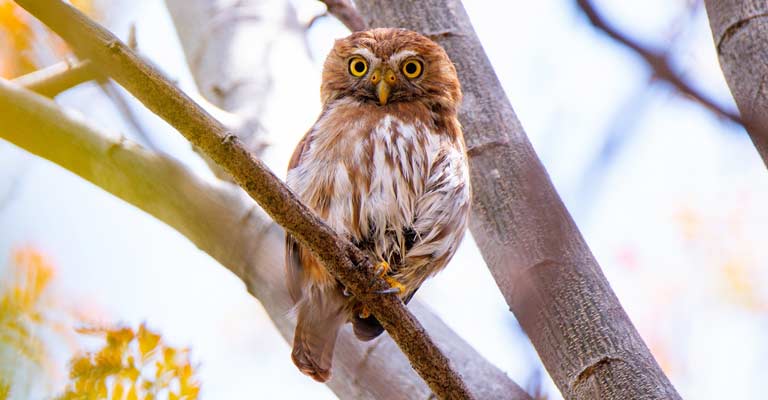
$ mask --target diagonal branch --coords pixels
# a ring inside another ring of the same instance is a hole
[[[388,289],[388,284],[376,275],[372,264],[359,249],[346,239],[339,236],[295,197],[293,193],[270,171],[241,145],[240,140],[193,102],[155,69],[144,62],[114,35],[62,1],[38,0],[17,0],[17,3],[56,32],[82,56],[91,60],[100,72],[113,78],[152,111],[173,126],[193,144],[223,168],[278,223],[309,249],[344,286],[358,297],[373,313],[410,360],[413,367],[437,395],[444,398],[473,398],[460,376],[414,316],[407,309],[396,295],[378,295],[373,292]]]
[[[738,124],[742,124],[741,118],[736,112],[725,109],[709,97],[695,89],[676,72],[665,55],[650,49],[629,37],[610,24],[603,16],[599,14],[590,0],[577,0],[577,5],[587,17],[592,25],[614,40],[620,43],[634,52],[645,61],[654,72],[656,77],[665,81],[670,84],[683,94],[697,102],[715,114],[728,119]]]
[[[291,341],[295,323],[286,311],[293,306],[283,280],[282,253],[274,250],[283,247],[283,232],[253,202],[243,197],[237,187],[227,182],[207,183],[178,162],[164,155],[147,150],[119,136],[106,134],[48,100],[0,80],[0,137],[36,155],[52,161],[160,220],[180,233],[239,277],[245,284],[251,294],[259,300],[286,341]],[[340,398],[373,399],[427,398],[432,394],[390,338],[385,335],[373,342],[360,342],[349,329],[343,329],[339,336],[332,380],[328,384]],[[441,347],[455,362],[468,385],[477,398],[531,400],[524,392],[501,371],[482,357],[415,298],[410,306]]]
[[[321,0],[326,6],[329,13],[333,15],[346,26],[349,30],[353,32],[365,30],[367,25],[363,18],[352,3],[348,0]]]
[[[372,26],[399,26],[419,31],[434,38],[444,47],[456,66],[465,97],[459,114],[469,149],[473,192],[473,211],[470,227],[483,256],[507,303],[528,335],[551,376],[566,399],[680,399],[621,306],[585,241],[557,193],[514,112],[459,0],[423,0],[419,2],[403,2],[395,0],[362,0],[356,3],[362,14],[371,19]]]

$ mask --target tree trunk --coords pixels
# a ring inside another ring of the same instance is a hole
[[[720,64],[726,79],[743,119],[746,128],[758,152],[767,166],[768,164],[768,3],[764,0],[704,0]]]
[[[416,3],[387,0],[357,1],[358,7],[370,26],[398,26],[421,32],[439,42],[446,50],[457,68],[465,97],[460,113],[470,156],[474,201],[471,228],[485,260],[510,307],[531,339],[545,366],[566,399],[678,399],[679,396],[652,356],[621,306],[536,155],[500,84],[459,0],[425,0]]]

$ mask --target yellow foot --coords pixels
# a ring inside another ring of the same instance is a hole
[[[389,276],[385,276],[384,278],[390,286],[390,287],[391,288],[381,292],[382,293],[395,293],[402,294],[406,292],[406,286],[401,283],[395,279]]]
[[[387,275],[391,268],[388,262],[382,261],[376,265],[376,274],[380,277],[385,279],[390,286],[390,288],[374,292],[377,294],[404,294],[406,291],[406,286],[401,283],[392,277]],[[370,310],[364,305],[363,305],[358,315],[362,319],[368,318],[371,314]]]
[[[383,260],[377,264],[376,267],[375,271],[379,277],[383,277],[386,276],[390,269],[390,266],[388,262]]]
[[[391,268],[387,261],[382,260],[377,264],[376,268],[376,272],[378,276],[384,278],[389,284],[391,288],[380,291],[375,292],[381,294],[397,293],[400,294],[405,293],[405,286],[387,274],[390,272]]]

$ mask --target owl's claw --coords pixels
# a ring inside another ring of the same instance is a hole
[[[389,271],[390,270],[390,266],[388,262],[383,260],[377,264],[375,272],[378,276],[382,277],[386,275]]]
[[[345,287],[343,290],[343,296],[346,297],[351,297],[352,295],[352,293]]]
[[[391,294],[400,293],[401,291],[401,289],[396,287],[393,287],[386,289],[374,292],[374,293],[379,294]]]
[[[406,292],[406,286],[401,283],[395,279],[389,276],[384,276],[384,278],[390,286],[390,288],[374,292],[380,294],[402,294]]]
[[[389,284],[390,288],[373,292],[379,294],[390,294],[405,293],[405,286],[393,278],[387,275],[391,269],[390,264],[386,261],[382,260],[377,264],[375,272],[380,277],[384,278]]]
[[[389,288],[372,292],[380,295],[387,294],[402,294],[406,292],[406,287],[401,283],[392,277],[387,275],[391,268],[388,262],[382,261],[377,264],[375,271],[378,276],[384,278],[390,286]],[[371,313],[367,307],[363,305],[362,308],[358,314],[359,318],[364,319],[370,317]]]

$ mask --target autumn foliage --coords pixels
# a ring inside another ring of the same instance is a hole
[[[53,316],[61,312],[49,290],[55,275],[53,265],[41,253],[32,248],[23,248],[14,252],[8,269],[0,287],[0,400],[10,399],[15,387],[26,387],[32,376],[19,373],[16,367],[25,363],[30,363],[43,374],[50,369],[46,366],[51,363],[47,349],[44,332],[54,332],[63,335],[65,331],[76,332],[80,336],[101,338],[105,342],[97,351],[78,352],[69,363],[69,382],[61,395],[56,399],[64,400],[75,399],[82,400],[101,399],[122,400],[181,399],[190,400],[199,398],[200,385],[187,349],[178,349],[165,343],[160,334],[149,329],[143,324],[136,330],[129,327],[95,327],[79,328],[61,326],[61,321]]]
[[[100,399],[129,400],[166,398],[170,400],[189,399],[198,399],[200,384],[193,375],[193,370],[187,349],[179,350],[164,344],[160,335],[148,329],[143,323],[136,332],[130,328],[90,328],[78,330],[82,334],[103,336],[106,340],[105,346],[98,351],[86,353],[74,358],[71,363],[70,375],[71,381],[66,391],[58,400],[91,399]]]

